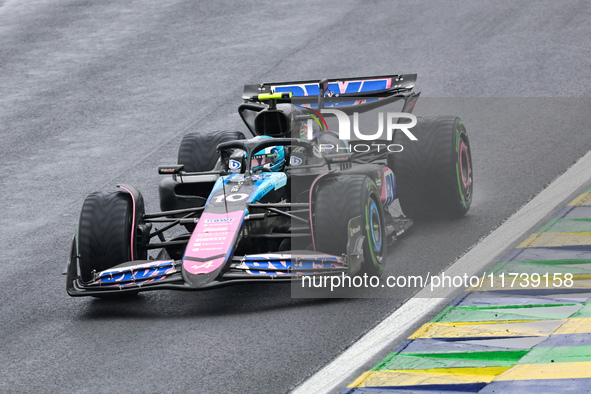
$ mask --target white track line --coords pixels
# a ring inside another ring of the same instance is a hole
[[[445,306],[454,289],[442,289],[439,293],[435,294],[425,287],[414,297],[409,300],[374,328],[362,336],[359,340],[315,374],[294,389],[293,394],[324,393],[333,392],[347,379],[352,372],[366,364],[391,345],[392,341],[404,334],[419,321],[426,319],[429,315]],[[519,239],[553,211],[559,205],[564,204],[574,191],[591,180],[591,151],[590,151],[494,231],[459,259],[444,272],[448,275],[478,275],[501,254],[510,245]]]

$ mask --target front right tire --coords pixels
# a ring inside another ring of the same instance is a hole
[[[132,244],[132,228],[136,234],[133,221],[133,204],[129,194],[121,190],[115,190],[106,192],[95,192],[88,195],[84,201],[79,221],[79,228],[77,237],[80,274],[82,281],[87,282],[93,279],[93,274],[132,260],[132,253],[133,246],[139,255],[133,256],[135,260],[147,259],[147,252],[137,245]],[[143,205],[139,214],[143,217]]]

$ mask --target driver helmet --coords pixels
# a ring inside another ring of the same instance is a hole
[[[258,169],[267,168],[274,172],[279,171],[284,168],[285,162],[285,148],[282,146],[272,146],[264,149],[254,154],[251,160],[251,168],[253,171]],[[265,138],[273,138],[269,136],[257,136],[252,139],[255,140],[259,140]]]

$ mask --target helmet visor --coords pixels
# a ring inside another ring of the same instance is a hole
[[[276,153],[272,153],[268,154],[264,154],[258,155],[253,156],[252,160],[251,161],[251,168],[254,170],[265,166],[270,167],[271,165],[274,161],[276,157]]]

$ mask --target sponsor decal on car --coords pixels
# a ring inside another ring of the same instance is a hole
[[[388,78],[366,79],[332,82],[328,84],[328,90],[334,94],[351,93],[356,93],[380,90],[389,89],[392,85],[392,78]],[[273,92],[291,92],[295,96],[300,96],[319,95],[319,87],[318,83],[297,84],[283,85],[278,85],[272,86]]]
[[[105,284],[118,283],[117,285],[127,285],[125,284],[120,284],[117,282],[131,282],[129,284],[135,284],[137,280],[152,279],[152,281],[163,279],[168,274],[175,272],[175,267],[173,261],[155,261],[157,262],[143,264],[122,268],[105,270],[99,274],[98,282],[105,283]]]
[[[207,223],[217,223],[230,222],[234,221],[234,218],[221,218],[217,219],[205,219],[204,222]]]
[[[292,155],[290,159],[290,165],[297,166],[301,165],[303,162],[304,161],[300,158]]]
[[[204,213],[192,235],[183,260],[183,266],[188,273],[195,275],[208,273],[213,271],[220,267],[232,252],[232,245],[239,229],[243,223],[244,211],[235,211],[222,214]],[[225,257],[220,257],[220,255],[225,255]],[[204,262],[196,262],[195,260]]]
[[[396,196],[396,185],[395,178],[394,174],[391,169],[385,167],[383,170],[384,183],[381,186],[381,199],[384,205],[388,205],[392,203]]]
[[[241,162],[230,158],[228,166],[229,168],[228,172],[233,173],[235,173],[240,172],[241,166]]]

